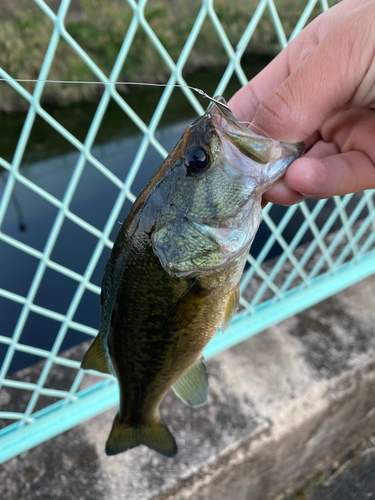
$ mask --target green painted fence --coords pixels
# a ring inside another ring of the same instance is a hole
[[[1,332],[0,341],[8,347],[0,372],[1,389],[27,393],[27,403],[23,411],[10,411],[0,394],[0,461],[6,460],[117,404],[119,390],[112,376],[103,376],[100,381],[83,389],[85,373],[80,368],[80,362],[61,355],[59,351],[68,329],[87,334],[87,339],[96,336],[96,330],[73,319],[86,289],[99,295],[101,289],[90,281],[104,248],[113,246],[109,238],[125,200],[135,201],[132,186],[148,147],[153,147],[163,159],[167,153],[154,136],[173,89],[172,85],[166,87],[148,126],[133,111],[124,96],[118,93],[114,84],[118,79],[137,30],[144,30],[170,71],[169,84],[187,85],[181,73],[206,18],[212,23],[228,57],[228,63],[215,94],[222,94],[234,73],[243,86],[247,81],[240,61],[264,12],[269,11],[281,49],[288,43],[274,0],[261,0],[239,39],[237,46],[233,48],[216,14],[213,0],[204,0],[191,31],[176,63],[172,59],[148,23],[144,14],[147,0],[126,0],[133,12],[133,17],[110,75],[106,75],[68,33],[64,23],[71,0],[63,0],[56,15],[43,0],[34,0],[42,15],[52,21],[54,28],[33,93],[29,93],[23,85],[0,67],[0,85],[9,85],[29,103],[29,108],[11,164],[0,156],[0,166],[7,171],[5,186],[0,204],[0,241],[35,258],[38,264],[27,295],[21,296],[0,287],[0,297],[21,304],[21,310],[14,332]],[[332,208],[327,209],[327,200],[321,200],[312,206],[305,202],[289,208],[276,226],[272,216],[272,204],[263,209],[263,220],[272,233],[257,258],[249,257],[250,267],[244,273],[241,285],[241,310],[224,336],[219,332],[206,348],[206,357],[210,357],[362,279],[375,272],[375,214],[372,190],[361,194],[333,198]],[[40,101],[60,39],[65,40],[90,69],[97,79],[106,85],[84,142],[79,141],[41,106]],[[20,167],[27,143],[37,115],[44,120],[68,141],[80,153],[63,198],[59,199],[28,179]],[[121,180],[93,155],[92,148],[110,99],[114,100],[143,133],[143,139],[126,178]],[[19,183],[47,202],[56,215],[43,251],[38,250],[1,231],[3,221],[10,202],[15,183]],[[96,228],[69,209],[84,168],[94,168],[118,188],[118,196],[103,230]],[[82,275],[52,260],[51,256],[65,219],[96,237],[96,246]],[[45,272],[49,269],[61,273],[76,284],[75,294],[65,315],[37,305],[35,299]],[[26,322],[31,313],[55,320],[61,327],[50,351],[23,343],[22,333]],[[45,359],[36,383],[9,376],[7,371],[16,352],[30,353]],[[68,390],[59,390],[46,383],[52,370],[70,370],[73,382]],[[303,220],[289,245],[283,235],[292,217],[299,212]],[[318,1],[310,0],[292,34],[290,40],[304,27]],[[193,91],[184,86],[183,93],[198,115],[204,112]],[[283,253],[272,260],[265,259],[276,241]],[[299,244],[308,230],[314,237],[309,243]],[[54,398],[54,404],[41,405],[42,397]],[[322,11],[328,8],[326,0],[320,0]],[[325,216],[323,223],[316,220],[323,212]]]

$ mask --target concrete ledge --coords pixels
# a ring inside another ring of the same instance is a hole
[[[187,409],[172,393],[167,395],[161,412],[178,441],[180,452],[176,459],[167,459],[143,447],[138,448],[114,457],[104,455],[104,445],[115,413],[113,409],[7,462],[0,467],[0,498],[4,500],[20,498],[26,499],[155,500],[222,500],[270,500],[281,499],[297,490],[320,471],[325,470],[334,459],[338,459],[375,428],[375,308],[374,303],[375,277],[371,277],[343,292],[239,345],[207,362],[211,391],[209,406],[196,410]]]

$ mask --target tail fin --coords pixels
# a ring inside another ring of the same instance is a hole
[[[136,427],[132,427],[126,424],[121,424],[118,414],[114,420],[112,429],[106,445],[106,455],[114,455],[143,444],[163,455],[169,457],[173,457],[177,454],[178,448],[175,439],[165,424],[160,420],[152,425],[143,425]]]

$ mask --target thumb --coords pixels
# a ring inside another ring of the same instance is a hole
[[[373,46],[370,42],[373,35],[371,31],[372,23],[364,13],[363,9],[345,18],[325,35],[317,46],[290,76],[265,96],[258,108],[252,123],[259,129],[275,139],[287,142],[298,142],[307,138],[321,126],[325,119],[344,106],[351,103],[367,71],[371,65]],[[375,18],[373,9],[369,17]],[[298,43],[297,38],[293,43]]]

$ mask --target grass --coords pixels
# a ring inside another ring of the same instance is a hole
[[[75,39],[106,75],[110,73],[133,17],[133,11],[124,0],[81,0],[81,14],[78,20],[66,21],[66,30]],[[35,10],[18,11],[12,20],[0,21],[0,66],[14,78],[37,79],[53,30],[53,23],[41,11]],[[173,59],[177,60],[201,7],[201,0],[152,0],[146,5],[145,18]],[[165,82],[169,74],[168,68],[142,29],[139,27],[119,78],[131,81]],[[206,19],[184,69],[185,73],[190,73],[199,68],[225,65],[229,60],[210,20]],[[231,43],[235,47],[249,22],[258,4],[258,0],[215,0],[215,10]],[[48,77],[55,80],[97,80],[89,69],[64,39],[60,40]],[[42,103],[62,106],[92,99],[101,91],[101,87],[84,85],[47,84],[42,95]],[[280,49],[270,14],[266,10],[245,53],[276,54]],[[291,33],[306,4],[306,0],[274,0],[287,36]],[[6,83],[0,83],[0,112],[25,111],[29,104]],[[32,92],[34,83],[24,83],[25,88]],[[319,13],[319,8],[315,8],[312,17]]]

